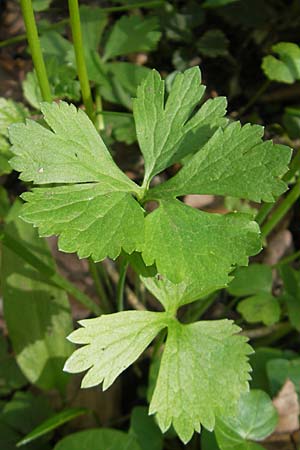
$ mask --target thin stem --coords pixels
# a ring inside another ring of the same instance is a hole
[[[100,315],[102,311],[99,305],[95,304],[93,300],[66,279],[56,272],[55,268],[49,266],[42,260],[29,250],[27,246],[22,244],[20,241],[16,241],[13,237],[4,231],[1,233],[1,240],[4,245],[33,267],[44,276],[47,281],[64,290],[75,298],[79,302],[96,315]]]
[[[100,91],[100,86],[97,86],[96,89],[95,101],[96,105],[96,123],[97,127],[100,131],[105,129],[103,114],[102,116],[102,101]]]
[[[91,258],[90,257],[88,261],[89,265],[89,269],[93,279],[95,287],[99,297],[101,303],[103,307],[104,308],[102,308],[105,313],[107,313],[111,312],[111,307],[107,296],[98,273],[97,266]]]
[[[270,218],[262,228],[262,238],[266,238],[270,233],[286,214],[292,206],[298,199],[300,195],[300,177],[293,188],[286,197],[280,205],[279,205]]]
[[[255,103],[267,89],[271,83],[271,81],[270,80],[266,80],[262,85],[250,99],[246,105],[239,111],[239,116],[240,116],[244,115],[247,110],[252,106],[255,104]]]
[[[285,175],[283,178],[283,181],[287,182],[291,181],[299,169],[300,167],[300,152],[298,149],[297,152],[291,163],[289,170]],[[261,225],[274,207],[276,203],[265,203],[260,209],[257,214],[255,219],[258,224]]]
[[[128,262],[124,258],[121,262],[120,266],[119,277],[117,288],[117,310],[119,311],[123,311],[124,309],[124,291],[126,275],[128,266]]]
[[[43,100],[47,102],[51,102],[52,98],[51,91],[48,79],[45,65],[42,53],[36,24],[31,0],[21,0],[21,5],[22,13],[25,25],[27,37],[35,70],[36,72]]]
[[[68,0],[69,9],[70,17],[70,22],[75,53],[77,70],[78,76],[80,83],[82,95],[83,102],[85,106],[88,115],[90,119],[94,121],[94,108],[90,86],[88,76],[84,55],[84,51],[81,28],[80,19],[78,0]]]
[[[290,263],[294,261],[300,257],[300,250],[292,254],[287,256],[281,260],[277,263],[272,266],[273,268],[277,268]]]

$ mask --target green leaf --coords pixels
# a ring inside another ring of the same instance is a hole
[[[169,196],[179,196],[189,194],[209,194],[230,196],[252,200],[258,202],[262,201],[272,202],[287,189],[287,185],[280,178],[287,170],[291,155],[291,149],[282,145],[275,145],[270,141],[262,141],[263,130],[262,126],[246,124],[242,128],[239,122],[234,122],[223,130],[219,128],[203,148],[195,154],[181,170],[172,178],[165,183],[160,185],[149,192],[149,197],[154,198]]]
[[[123,449],[138,450],[142,450],[133,437],[123,432],[113,429],[108,429],[102,428],[100,429],[90,429],[72,434],[64,438],[55,446],[54,450],[119,450]]]
[[[277,412],[273,405],[271,399],[264,391],[254,390],[242,395],[240,399],[237,413],[235,417],[224,416],[217,421],[215,432],[218,444],[221,450],[262,450],[264,449],[260,446],[250,441],[261,441],[270,435],[274,430],[277,424],[278,418]]]
[[[262,67],[265,74],[270,80],[285,83],[291,84],[300,79],[300,48],[297,44],[288,42],[281,42],[271,47],[272,51],[279,56],[279,59],[271,55],[269,55],[263,58]]]
[[[160,313],[145,311],[128,311],[109,315],[103,315],[98,318],[83,320],[78,323],[83,326],[69,335],[69,341],[79,344],[84,344],[84,346],[74,352],[65,364],[64,370],[73,373],[89,370],[83,379],[81,386],[85,388],[97,385],[103,382],[103,390],[108,389],[118,376],[129,366],[134,362],[151,342],[161,329],[167,326],[167,317],[164,313]]]
[[[216,441],[215,434],[212,432],[208,432],[208,431],[204,429],[201,434],[201,449],[203,446],[203,449],[208,450],[220,450],[218,446]]]
[[[131,418],[130,425],[129,434],[133,436],[136,440],[140,446],[141,450],[163,450],[163,436],[157,425],[152,417],[148,415],[148,410],[146,407],[138,406],[133,409],[131,414]]]
[[[253,263],[247,267],[242,267],[237,269],[234,273],[234,278],[228,287],[228,292],[232,295],[240,297],[241,296],[247,296],[256,294],[261,293],[271,293],[273,279],[272,278],[272,271],[271,267],[263,264],[257,264]]]
[[[247,322],[252,323],[262,322],[268,326],[278,322],[280,319],[281,311],[279,303],[277,299],[270,294],[262,292],[247,298],[239,302],[237,308],[238,312],[242,315]]]
[[[25,124],[16,124],[10,127],[10,139],[13,145],[11,150],[15,155],[11,162],[15,170],[23,171],[20,178],[25,181],[32,181],[38,184],[61,183],[78,183],[102,181],[111,187],[118,186],[119,190],[135,190],[135,184],[126,177],[116,165],[92,123],[84,112],[64,102],[57,103],[44,103],[41,108],[46,122],[52,130],[46,128],[33,121],[29,121]]]
[[[25,445],[35,440],[66,423],[82,415],[87,414],[88,410],[81,408],[70,408],[65,410],[61,411],[53,416],[50,417],[40,424],[24,437],[17,443],[17,447]]]
[[[46,397],[44,396],[35,396],[29,392],[24,392],[20,391],[15,393],[13,397],[4,407],[1,414],[1,421],[10,426],[15,430],[23,434],[27,433],[33,428],[49,417],[53,412]]]
[[[148,266],[155,262],[159,273],[163,274],[174,283],[178,283],[183,280],[187,283],[197,279],[199,288],[198,294],[204,295],[227,284],[230,280],[228,273],[233,269],[234,265],[246,265],[248,260],[247,256],[257,253],[260,249],[259,229],[256,223],[249,220],[247,215],[235,213],[224,215],[208,213],[194,209],[176,200],[160,201],[160,207],[146,217],[145,242],[143,253],[143,258]]]
[[[8,344],[6,339],[0,333],[0,395],[7,395],[12,391],[21,388],[28,383],[17,364],[13,354],[8,352]]]
[[[70,185],[60,187],[36,189],[22,196],[28,203],[23,207],[22,218],[27,222],[32,223],[39,227],[40,236],[60,235],[58,245],[60,250],[68,253],[77,252],[80,258],[86,258],[90,256],[96,261],[102,260],[107,256],[114,259],[119,255],[122,249],[129,253],[142,247],[144,235],[144,215],[142,209],[134,198],[129,193],[120,191],[101,184],[90,183]]]
[[[277,395],[279,391],[283,386],[288,379],[294,383],[296,391],[300,397],[300,358],[288,360],[281,358],[276,358],[268,361],[266,365],[267,375],[268,376],[271,390],[273,396]]]
[[[49,57],[57,57],[62,63],[65,59],[67,54],[73,47],[70,41],[64,38],[56,31],[51,30],[44,32],[40,38],[40,43],[43,54]]]
[[[211,136],[218,126],[226,126],[227,120],[223,117],[226,111],[226,99],[222,97],[207,101],[191,119],[190,117],[203,96],[205,88],[200,85],[201,75],[198,67],[194,67],[182,73],[177,73],[167,100],[165,103],[165,83],[154,69],[139,87],[137,91],[137,97],[133,102],[133,108],[138,140],[142,152],[145,160],[145,183],[149,183],[151,178],[175,162],[180,161],[183,157],[200,149]]]
[[[183,443],[189,442],[195,430],[200,432],[200,423],[210,431],[214,428],[216,416],[232,413],[241,393],[247,390],[247,384],[249,367],[246,356],[252,350],[246,343],[246,338],[235,334],[240,330],[228,320],[218,321],[203,321],[184,326],[175,320],[169,326],[168,336],[162,359],[156,386],[150,405],[150,414],[156,413],[157,422],[164,433],[172,424]]]
[[[298,139],[300,135],[300,108],[296,108],[292,107],[294,108],[285,108],[285,111],[282,117],[282,121],[284,126],[287,131],[288,134],[291,139]]]
[[[283,280],[284,284],[284,294],[279,298],[286,304],[287,308],[288,316],[291,324],[296,330],[300,331],[300,272],[295,270],[287,265],[284,265],[280,270],[280,274]]]
[[[98,49],[103,32],[107,24],[108,20],[107,14],[103,12],[102,8],[92,7],[85,5],[80,5],[80,16],[82,35],[84,45],[85,49],[93,50],[98,51]]]
[[[69,378],[62,371],[65,358],[69,356],[72,350],[72,345],[65,340],[66,336],[72,328],[72,322],[69,304],[66,293],[50,284],[38,271],[34,269],[21,258],[4,246],[2,257],[1,282],[3,291],[4,309],[4,316],[17,361],[26,378],[32,383],[43,389],[49,389],[56,388],[63,391]],[[6,232],[22,243],[27,245],[35,254],[52,267],[55,267],[46,242],[38,238],[35,228],[18,219],[6,225]],[[20,211],[16,204],[14,209],[11,213],[11,219]]]
[[[203,34],[197,43],[197,48],[201,54],[213,58],[220,56],[228,56],[228,49],[229,41],[226,36],[221,30],[217,29],[212,29]]]
[[[101,67],[107,78],[107,82],[102,82],[98,77],[94,80],[100,82],[100,87],[101,95],[108,101],[122,105],[129,109],[132,109],[132,97],[136,95],[137,88],[147,76],[150,72],[149,68],[126,62],[115,62],[111,63],[107,63]]]
[[[210,8],[214,8],[224,6],[229,4],[232,3],[239,1],[240,0],[205,0],[205,2],[203,4],[204,7]]]
[[[0,97],[0,175],[9,174],[12,170],[12,169],[8,161],[12,155],[10,149],[8,137],[8,127],[12,124],[18,122],[24,122],[25,118],[29,116],[29,112],[27,108],[20,103],[14,102],[13,100],[7,99]]]
[[[33,0],[32,3],[34,11],[38,12],[46,10],[50,5],[52,0]]]
[[[73,106],[62,102],[58,104],[43,104],[44,117],[53,132],[34,122],[29,122],[25,125],[19,124],[11,128],[10,134],[13,145],[12,150],[16,156],[12,159],[13,167],[22,171],[21,179],[41,184],[58,183],[68,183],[68,185],[49,188],[36,189],[31,193],[24,194],[24,198],[28,201],[23,210],[23,219],[40,227],[40,235],[47,236],[54,234],[61,235],[59,242],[60,249],[67,252],[77,251],[81,257],[93,256],[94,260],[102,260],[108,255],[115,259],[122,249],[129,253],[140,248],[143,242],[144,218],[143,210],[132,196],[130,192],[138,192],[140,188],[127,177],[115,164],[95,128],[83,111],[77,109]],[[103,233],[101,240],[99,234]]]
[[[278,358],[284,358],[288,359],[296,357],[294,352],[288,351],[284,351],[274,348],[265,347],[261,347],[256,349],[255,353],[250,356],[250,364],[253,370],[251,375],[252,379],[250,382],[251,389],[261,389],[269,392],[269,381],[267,373],[267,365],[268,361]]]
[[[148,51],[155,49],[161,35],[160,31],[158,29],[158,21],[156,17],[142,19],[141,17],[136,16],[122,16],[114,25],[110,33],[104,49],[104,54],[103,56],[104,60],[108,60],[118,56],[137,52]]]

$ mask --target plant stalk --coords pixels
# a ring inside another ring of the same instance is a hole
[[[283,201],[277,208],[272,215],[266,224],[261,229],[262,233],[262,237],[265,239],[286,214],[292,206],[298,199],[300,195],[300,176],[296,183],[292,189]]]
[[[125,282],[128,265],[128,263],[125,258],[121,260],[119,275],[119,278],[117,288],[117,309],[119,312],[124,310],[124,292]]]
[[[42,53],[36,24],[31,0],[21,0],[21,8],[26,30],[26,33],[31,54],[34,66],[37,76],[41,93],[43,100],[47,102],[51,102],[52,98],[50,86],[47,75],[45,64]]]
[[[88,261],[89,263],[89,269],[91,274],[94,281],[95,287],[97,291],[100,301],[102,304],[103,308],[102,308],[105,313],[107,313],[111,312],[111,309],[109,301],[106,293],[101,281],[97,268],[97,266],[91,258],[90,257]]]
[[[84,103],[87,114],[94,123],[94,108],[90,86],[88,76],[85,60],[84,51],[81,28],[80,19],[78,0],[68,0],[69,9],[70,17],[70,22],[75,53],[77,70],[78,76],[80,83],[83,102]]]
[[[299,169],[300,167],[300,152],[298,149],[297,152],[291,163],[289,171],[287,172],[283,178],[283,181],[287,182],[291,181]],[[258,224],[261,225],[274,207],[276,203],[265,203],[260,209],[257,214],[255,219]]]

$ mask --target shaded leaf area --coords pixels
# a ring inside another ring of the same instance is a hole
[[[56,446],[54,450],[89,450],[97,448],[97,450],[118,450],[122,449],[127,450],[141,450],[141,449],[134,437],[129,434],[113,429],[106,429],[94,429],[78,432],[70,435],[61,440]]]
[[[53,412],[47,400],[44,396],[35,396],[29,392],[17,392],[11,400],[0,406],[0,440],[1,448],[8,450],[15,450],[17,442],[26,434],[30,432],[35,427],[50,416]],[[42,444],[44,450],[49,450],[52,448],[48,443],[49,436],[43,439],[38,443],[31,443],[26,447],[30,450],[40,450]]]
[[[32,442],[41,437],[47,435],[52,431],[66,423],[89,412],[88,410],[81,408],[69,408],[49,417],[45,421],[40,424],[18,442],[18,447],[25,445]]]
[[[69,304],[66,294],[61,290],[51,285],[38,271],[34,269],[21,258],[7,248],[3,246],[1,277],[1,283],[3,291],[4,307],[4,315],[14,351],[16,355],[17,362],[27,379],[32,383],[44,389],[56,388],[63,391],[69,378],[61,372],[65,359],[72,351],[72,346],[65,340],[72,327],[72,323]],[[46,242],[38,237],[36,231],[29,225],[19,219],[15,219],[19,211],[20,205],[16,204],[10,215],[6,228],[7,233],[12,234],[14,238],[24,243],[38,256],[50,266],[54,265]]]

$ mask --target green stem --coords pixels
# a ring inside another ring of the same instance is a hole
[[[272,215],[266,224],[262,228],[262,238],[266,238],[270,233],[286,214],[292,206],[298,199],[300,195],[300,177],[297,182],[283,201],[277,208]]]
[[[39,258],[20,242],[15,240],[14,238],[4,231],[1,233],[1,240],[4,245],[33,267],[44,276],[47,281],[64,290],[75,298],[79,302],[96,315],[100,315],[102,312],[101,308],[96,304],[85,294],[63,277],[56,272],[55,268],[47,265],[44,261]]]
[[[98,271],[97,272],[97,267],[93,260],[90,257],[88,261],[89,265],[89,269],[94,281],[95,287],[97,291],[98,295],[103,306],[102,310],[106,313],[107,313],[111,312],[111,309],[109,301],[104,288],[101,282]]]
[[[123,311],[124,309],[124,291],[126,275],[127,270],[128,266],[128,263],[125,258],[121,261],[119,275],[119,279],[117,287],[117,310],[119,311]]]
[[[272,266],[273,268],[277,268],[290,263],[294,261],[300,257],[300,250],[292,254],[287,256],[281,260],[277,263]]]
[[[99,131],[104,130],[105,126],[104,123],[104,119],[102,113],[102,101],[100,91],[100,86],[97,86],[96,89],[95,101],[96,105],[96,124]]]
[[[45,65],[42,53],[37,29],[31,0],[21,0],[21,5],[22,13],[25,25],[28,42],[34,66],[37,76],[41,93],[43,100],[47,102],[51,102],[52,98],[51,91],[48,79]]]
[[[271,83],[271,81],[270,80],[266,80],[262,85],[250,99],[246,105],[239,111],[239,116],[240,116],[244,115],[247,110],[254,104],[267,89]]]
[[[283,178],[283,181],[287,182],[291,181],[299,169],[300,167],[300,152],[298,149],[297,152],[291,163],[289,170],[285,175]],[[261,225],[264,221],[275,205],[275,203],[265,203],[260,209],[257,214],[255,219],[258,224]]]
[[[85,106],[88,115],[93,122],[94,120],[94,108],[90,86],[87,71],[85,60],[81,29],[79,9],[78,0],[68,0],[69,9],[70,17],[70,22],[75,53],[77,70],[78,76],[80,83],[82,95],[83,102]]]

